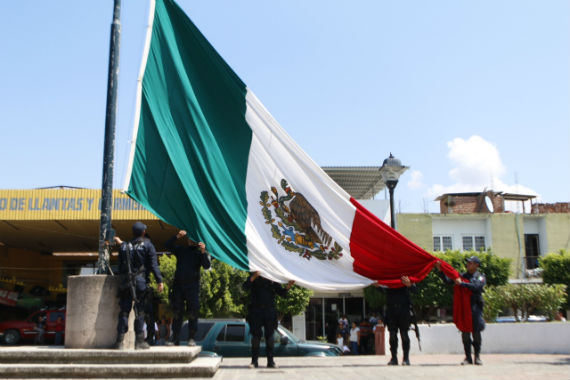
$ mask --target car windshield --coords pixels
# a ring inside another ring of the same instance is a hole
[[[283,336],[284,335],[288,337],[289,341],[295,343],[299,343],[300,341],[300,339],[295,336],[291,331],[280,325],[278,327],[279,334]]]
[[[202,341],[210,330],[214,324],[213,322],[199,322],[198,325],[197,330],[195,334],[195,340],[198,341]]]

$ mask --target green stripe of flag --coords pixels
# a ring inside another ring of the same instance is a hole
[[[247,270],[248,266],[245,227],[247,208],[245,184],[249,151],[252,133],[245,120],[245,85],[224,61],[180,8],[172,0],[156,0],[156,4],[149,52],[142,83],[142,95],[135,151],[127,194],[168,223],[187,230],[193,238],[207,243],[209,251],[216,257],[236,267]]]

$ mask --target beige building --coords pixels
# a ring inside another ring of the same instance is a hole
[[[490,249],[498,256],[511,259],[511,278],[524,278],[531,274],[530,270],[538,266],[538,257],[563,249],[570,250],[570,215],[568,203],[546,204],[532,204],[533,196],[488,191],[479,193],[444,194],[439,197],[441,214],[401,214],[397,216],[398,231],[428,251],[458,250],[462,251]],[[507,212],[506,202],[520,202],[522,212]]]

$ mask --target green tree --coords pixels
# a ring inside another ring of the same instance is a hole
[[[234,268],[218,260],[213,259],[211,269],[206,271],[202,270],[201,281],[200,304],[200,316],[203,318],[214,318],[245,317],[247,310],[247,293],[243,291],[242,286],[248,276],[247,272]]]
[[[383,308],[386,303],[386,296],[385,292],[379,291],[379,289],[374,286],[369,286],[364,289],[364,297],[369,307],[372,312],[382,312]]]
[[[155,297],[159,298],[159,302],[166,305],[168,312],[172,312],[170,305],[169,296],[174,278],[174,274],[176,269],[176,257],[173,255],[161,255],[159,259],[159,267],[163,278],[164,288],[162,293],[158,293],[156,280],[152,274],[151,277],[151,281],[150,285],[154,292]]]
[[[247,277],[248,273],[234,268],[218,260],[212,259],[212,265],[210,270],[205,270],[201,267],[200,292],[200,310],[199,317],[206,318],[245,317],[246,311],[247,296],[241,286]],[[159,262],[159,266],[163,277],[164,289],[163,293],[158,293],[157,286],[154,276],[151,276],[151,286],[162,304],[166,305],[168,311],[172,312],[170,305],[170,296],[176,268],[176,257],[173,255],[161,255]]]
[[[294,316],[299,314],[304,311],[307,307],[309,303],[311,297],[313,293],[311,290],[294,285],[290,288],[286,297],[276,297],[276,308],[279,315],[280,320],[286,315]]]
[[[248,277],[249,273],[232,267],[216,259],[212,259],[212,267],[208,270],[201,269],[200,289],[200,310],[199,317],[204,318],[226,318],[230,317],[241,318],[246,317],[249,300],[249,294],[243,290],[242,285]],[[289,291],[287,297],[277,297],[276,306],[280,316],[299,314],[307,308],[312,291],[294,285]],[[151,275],[151,286],[161,303],[167,305],[167,310],[171,311],[169,294],[172,287],[176,266],[176,257],[172,255],[161,255],[159,265],[164,280],[164,293],[158,293],[155,279]]]
[[[570,292],[570,251],[561,250],[558,252],[549,254],[544,257],[540,258],[539,265],[542,270],[543,270],[542,275],[544,283],[549,284],[565,284],[569,294]],[[568,294],[563,307],[570,310],[570,297]]]

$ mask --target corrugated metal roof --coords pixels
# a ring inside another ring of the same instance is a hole
[[[380,166],[326,166],[322,168],[332,179],[355,199],[372,199],[374,195],[386,187],[381,175]]]

